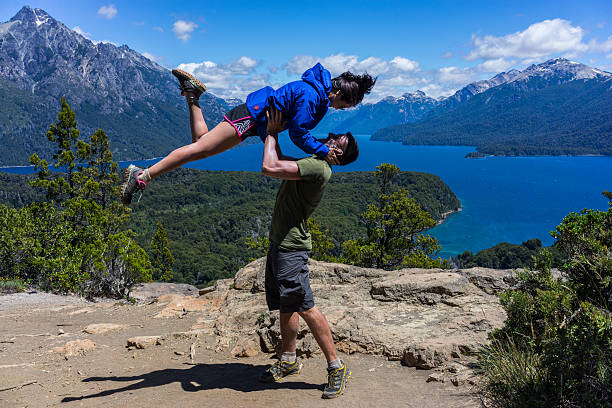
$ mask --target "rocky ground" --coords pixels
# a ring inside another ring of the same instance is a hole
[[[311,261],[311,279],[316,302],[329,319],[338,346],[353,372],[345,396],[333,401],[320,400],[320,394],[325,381],[325,362],[305,327],[300,332],[298,351],[305,360],[303,373],[273,385],[260,384],[257,380],[259,374],[272,360],[278,340],[277,316],[266,311],[261,286],[263,261],[259,260],[241,270],[235,280],[223,280],[200,295],[190,286],[155,284],[143,286],[133,293],[140,301],[135,304],[113,301],[88,302],[78,298],[38,293],[24,293],[0,296],[0,407],[88,406],[173,407],[191,405],[241,407],[263,406],[278,407],[356,406],[361,407],[477,407],[481,405],[473,392],[476,378],[470,368],[473,361],[472,351],[486,341],[486,331],[500,325],[504,317],[495,293],[513,283],[510,272],[481,269],[454,271],[409,270],[390,272]]]

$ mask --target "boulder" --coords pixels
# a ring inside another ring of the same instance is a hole
[[[380,282],[374,282],[372,286],[371,294],[374,299],[389,302],[407,302],[434,305],[443,299],[475,292],[476,288],[465,277],[458,274],[444,271],[439,271],[432,273],[411,273],[408,271],[395,276],[391,276]]]
[[[515,288],[518,282],[516,278],[515,270],[509,269],[500,270],[478,267],[457,270],[456,273],[466,277],[470,282],[483,291],[488,294],[497,294],[511,288]]]
[[[131,294],[132,297],[138,300],[148,300],[160,297],[161,295],[176,294],[186,296],[199,296],[199,290],[194,286],[187,284],[170,283],[160,282],[151,282],[149,283],[143,283],[135,285],[132,289]]]
[[[241,269],[236,274],[234,280],[234,289],[252,291],[265,291],[265,276],[266,258],[264,257],[252,262]]]
[[[503,325],[506,316],[497,296],[491,294],[471,281],[469,276],[497,276],[496,272],[488,270],[470,274],[438,269],[408,269],[389,271],[309,260],[311,286],[317,307],[322,310],[329,322],[337,348],[343,352],[376,354],[420,368],[440,367],[449,362],[471,356],[476,349],[488,342],[487,333]],[[213,291],[203,296],[209,303],[202,317],[191,327],[213,337],[217,340],[216,350],[242,356],[249,354],[244,342],[255,334],[259,340],[253,344],[263,352],[278,352],[280,344],[279,312],[268,312],[263,291],[263,277],[266,259],[262,258],[244,267],[232,281],[234,290],[225,282],[218,283]],[[320,352],[315,340],[301,318],[296,348],[299,355],[309,356]]]
[[[54,351],[63,354],[65,358],[73,356],[81,356],[97,348],[97,344],[91,340],[87,339],[79,339],[67,342],[63,347],[57,347],[52,350]]]
[[[133,347],[139,349],[144,349],[156,345],[162,345],[163,340],[162,336],[138,336],[136,337],[132,337],[127,340],[127,347]]]

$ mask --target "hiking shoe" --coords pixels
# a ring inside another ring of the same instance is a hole
[[[342,367],[338,369],[328,369],[328,383],[323,392],[322,398],[329,399],[338,397],[343,394],[346,386],[346,384],[351,375],[351,372],[348,368],[345,363],[342,363]]]
[[[124,174],[124,182],[121,188],[121,200],[124,205],[128,205],[131,203],[133,195],[136,191],[143,191],[146,187],[146,183],[143,181],[138,179],[138,175],[142,173],[143,169],[138,167],[134,165],[129,165]]]
[[[284,361],[279,360],[267,369],[259,378],[260,382],[270,383],[277,382],[283,377],[295,374],[299,374],[303,366],[303,365],[298,359],[293,363],[291,363]]]
[[[198,100],[202,93],[206,91],[206,86],[191,74],[187,72],[177,69],[173,69],[172,73],[179,81],[182,96],[186,92],[190,92],[194,94],[194,100],[188,102],[194,102]]]

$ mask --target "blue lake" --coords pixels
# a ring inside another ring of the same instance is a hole
[[[464,159],[465,154],[475,149],[471,147],[439,146],[406,146],[396,143],[370,141],[368,135],[357,136],[360,149],[359,159],[350,165],[334,167],[334,171],[373,171],[382,162],[394,163],[404,170],[432,173],[440,177],[455,193],[461,200],[463,211],[453,215],[444,223],[428,232],[438,239],[443,249],[442,256],[447,257],[468,250],[475,252],[501,242],[520,243],[531,238],[540,238],[545,245],[550,245],[553,241],[549,234],[569,212],[587,208],[607,209],[607,200],[600,194],[604,190],[612,190],[612,157],[488,157],[481,159]],[[260,171],[263,145],[257,144],[233,149],[220,155],[188,164],[187,167],[205,170],[237,170]],[[303,156],[302,152],[293,145],[287,136],[281,136],[280,143],[285,153],[298,157]],[[32,169],[27,167],[17,168],[0,168],[0,172],[31,173]],[[134,163],[148,166],[158,160],[153,159]]]

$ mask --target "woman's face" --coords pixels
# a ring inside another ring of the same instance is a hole
[[[354,105],[350,104],[343,99],[340,91],[338,91],[334,93],[330,93],[329,100],[330,98],[330,107],[341,110],[344,109],[353,107]]]

